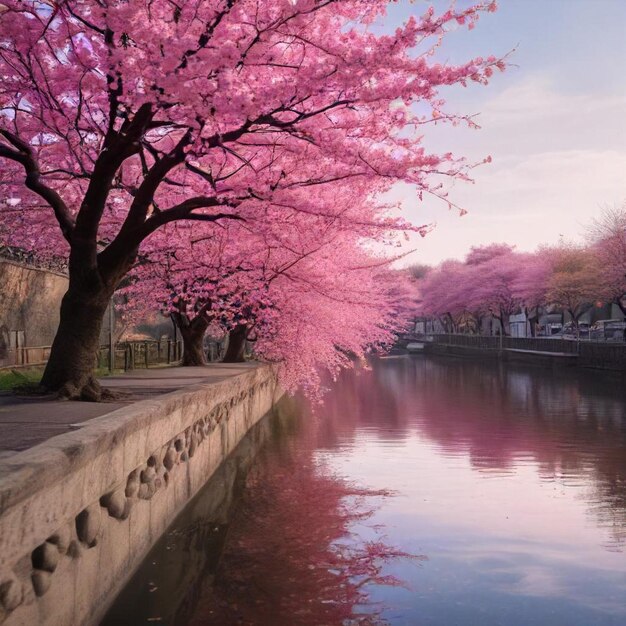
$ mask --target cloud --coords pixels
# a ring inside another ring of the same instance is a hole
[[[428,146],[438,153],[450,150],[477,160],[491,153],[493,163],[474,170],[475,185],[455,184],[450,190],[450,198],[470,212],[462,219],[448,213],[442,204],[429,200],[420,207],[414,197],[401,187],[395,192],[416,220],[422,222],[437,221],[439,227],[424,240],[410,242],[420,250],[419,260],[433,263],[448,257],[462,258],[472,245],[506,240],[522,249],[531,250],[541,243],[555,243],[561,234],[570,240],[580,237],[584,225],[600,208],[626,199],[626,96],[597,97],[593,94],[573,94],[558,90],[554,82],[544,75],[534,74],[488,97],[486,89],[480,119],[482,131],[439,129],[427,138]]]
[[[542,124],[549,120],[558,119],[560,124],[569,120],[579,121],[584,118],[597,120],[597,116],[608,114],[623,115],[626,104],[626,96],[599,96],[593,93],[574,93],[558,92],[554,80],[540,73],[529,76],[518,83],[511,85],[489,100],[483,111],[484,117],[489,120],[490,125],[502,125],[506,126],[524,121],[533,121]]]

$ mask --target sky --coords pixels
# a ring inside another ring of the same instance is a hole
[[[478,162],[489,154],[493,161],[472,171],[475,184],[457,183],[450,189],[450,199],[468,211],[463,218],[432,197],[420,203],[409,188],[397,187],[391,196],[400,200],[408,217],[420,223],[436,223],[436,229],[423,239],[417,236],[407,245],[417,250],[403,262],[435,264],[446,258],[463,258],[471,246],[503,241],[529,252],[541,244],[557,244],[560,238],[578,242],[584,235],[585,225],[605,207],[626,202],[626,0],[499,0],[499,11],[482,16],[474,30],[459,28],[449,34],[437,58],[453,63],[466,61],[472,57],[509,54],[510,66],[504,74],[496,73],[489,86],[455,87],[445,92],[449,112],[478,114],[479,130],[439,125],[425,136],[425,146],[436,152],[449,152]],[[402,0],[389,11],[382,28],[392,30],[412,14],[421,14],[430,3],[442,10],[450,4],[445,0],[431,2]],[[459,7],[468,2],[459,0]]]

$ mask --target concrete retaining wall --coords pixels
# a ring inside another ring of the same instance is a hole
[[[608,343],[602,344],[589,343],[585,342],[580,344],[579,349],[579,363],[584,367],[591,367],[595,368],[626,371],[626,347],[622,344],[612,344]]]
[[[196,493],[253,424],[269,411],[280,395],[272,368],[263,366],[218,383],[198,385],[135,404],[91,421],[85,426],[0,462],[0,622],[5,626],[24,625],[77,626],[96,624],[146,553],[188,501]]]
[[[425,352],[483,358],[493,358],[539,365],[576,366],[588,368],[598,368],[616,371],[626,372],[626,344],[620,343],[584,341],[577,342],[563,339],[503,337],[501,342],[500,337],[456,334],[450,335],[439,334],[430,336],[423,341]]]
[[[596,367],[600,366],[587,361],[583,361],[582,357],[575,354],[566,354],[543,352],[537,352],[529,350],[518,350],[510,348],[501,351],[489,348],[478,348],[471,346],[458,346],[439,343],[426,343],[423,348],[425,353],[481,359],[496,359],[513,363],[523,363],[529,365],[535,365],[539,367]],[[621,368],[618,361],[606,361],[603,368],[617,370],[624,369],[623,364]],[[601,358],[597,362],[602,363]],[[625,348],[620,348],[623,352]]]
[[[13,331],[25,331],[25,346],[50,346],[58,325],[61,299],[67,289],[68,279],[63,275],[50,271],[27,267],[0,258],[0,366],[6,357],[10,344],[9,333]]]

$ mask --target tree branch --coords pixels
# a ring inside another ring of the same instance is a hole
[[[138,111],[131,120],[124,123],[111,144],[103,148],[96,161],[87,190],[76,219],[75,234],[80,240],[81,246],[81,258],[76,260],[82,264],[87,262],[95,264],[97,252],[97,235],[100,222],[108,195],[112,186],[115,175],[122,164],[126,159],[140,151],[141,147],[140,141],[154,114],[150,103],[145,103],[139,107]]]
[[[153,202],[154,196],[160,184],[174,167],[184,162],[186,156],[183,148],[190,143],[192,134],[189,128],[171,152],[155,161],[138,188],[126,218],[118,235],[124,239],[127,233],[139,227],[145,222],[150,206]]]
[[[242,217],[236,214],[227,213],[205,214],[192,213],[195,209],[222,206],[229,206],[235,209],[239,202],[220,201],[217,197],[205,197],[201,196],[189,199],[168,209],[154,213],[142,224],[119,234],[111,244],[99,254],[99,264],[103,267],[114,267],[117,262],[136,252],[141,243],[151,234],[163,225],[175,221],[183,220],[213,222],[223,219],[230,219],[244,221]]]
[[[53,210],[65,239],[70,243],[75,227],[75,222],[67,206],[59,194],[53,189],[47,186],[41,179],[41,172],[31,147],[9,131],[0,128],[0,133],[15,149],[0,143],[0,157],[4,157],[19,163],[23,166],[26,173],[25,183],[26,187],[44,199]]]

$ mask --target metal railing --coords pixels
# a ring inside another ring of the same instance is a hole
[[[578,353],[579,342],[574,340],[554,339],[546,337],[503,337],[503,349],[513,349],[540,352],[576,354]]]
[[[183,349],[182,341],[164,340],[160,341],[152,340],[148,341],[130,341],[117,343],[114,348],[114,359],[111,365],[111,351],[109,346],[101,346],[98,352],[96,366],[101,369],[118,370],[129,370],[177,363],[181,360]],[[0,368],[38,366],[46,364],[50,354],[51,346],[21,346],[8,349],[0,359]]]
[[[517,350],[542,353],[577,354],[585,358],[600,362],[604,359],[611,361],[621,361],[626,360],[626,343],[622,342],[608,341],[573,340],[544,337],[531,337],[487,336],[459,334],[433,334],[420,338],[425,341],[440,344],[488,350]]]
[[[160,341],[153,340],[133,341],[121,342],[115,345],[113,356],[110,349],[107,345],[99,349],[97,367],[103,369],[107,368],[111,371],[116,370],[129,370],[176,363],[182,358],[183,346],[182,341],[164,340]]]
[[[460,334],[433,334],[428,336],[428,341],[435,343],[482,349],[495,350],[500,348],[500,341],[499,337],[493,336],[487,336]]]

